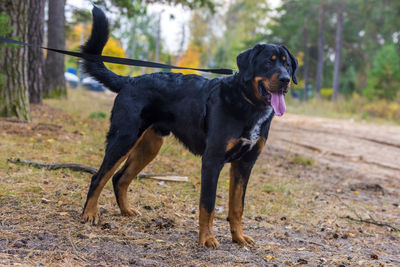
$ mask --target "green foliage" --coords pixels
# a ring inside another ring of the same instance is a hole
[[[265,1],[259,0],[251,0],[247,1],[241,0],[235,0],[230,3],[228,11],[225,16],[225,20],[224,21],[226,29],[222,38],[213,43],[213,46],[218,45],[214,55],[215,65],[220,66],[229,67],[235,69],[237,68],[236,63],[236,58],[239,53],[253,46],[262,39],[262,36],[265,35],[265,20],[268,7]]]
[[[4,13],[0,13],[0,36],[4,36],[8,34],[12,31],[12,27],[11,26],[7,26],[8,24],[9,19],[10,19],[8,15]]]
[[[369,72],[368,79],[368,87],[364,91],[364,95],[371,99],[381,99],[394,100],[400,90],[400,58],[395,46],[394,44],[389,44],[382,47],[377,53],[374,61],[373,66]]]
[[[333,90],[333,88],[321,88],[320,93],[322,98],[323,98],[328,100],[332,98]]]
[[[12,31],[12,27],[10,26],[8,26],[9,16],[4,13],[0,13],[0,36],[5,36],[8,34]],[[4,79],[2,74],[0,72],[0,86],[4,83]],[[0,48],[5,44],[0,43]],[[1,51],[0,49],[0,62],[1,60]]]

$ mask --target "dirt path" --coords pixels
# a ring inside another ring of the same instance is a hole
[[[270,145],[285,149],[291,152],[308,155],[321,162],[328,164],[333,167],[337,166],[362,173],[369,180],[378,179],[390,183],[400,183],[400,127],[359,123],[348,120],[338,120],[323,118],[318,118],[288,114],[282,117],[274,119],[270,136]]]

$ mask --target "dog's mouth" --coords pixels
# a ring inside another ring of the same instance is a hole
[[[272,87],[270,83],[266,80],[260,80],[258,84],[258,90],[260,95],[263,99],[268,105],[272,106],[276,115],[281,116],[285,113],[286,109],[286,105],[285,102],[284,97],[287,92],[287,87],[285,88],[279,88],[278,90],[274,89],[277,87]]]

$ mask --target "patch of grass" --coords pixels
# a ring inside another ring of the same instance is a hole
[[[314,161],[312,158],[308,158],[303,156],[298,155],[294,157],[289,161],[296,164],[299,164],[311,166],[314,165],[315,162]]]
[[[286,186],[284,185],[277,185],[267,184],[263,186],[263,190],[262,191],[266,193],[281,192],[279,193],[285,192],[289,191],[288,190]]]
[[[107,117],[107,114],[105,112],[99,111],[95,111],[93,112],[88,116],[92,119],[103,119]]]
[[[37,194],[42,193],[42,189],[40,187],[36,186],[31,186],[33,187],[27,187],[23,190],[28,193],[32,193]]]

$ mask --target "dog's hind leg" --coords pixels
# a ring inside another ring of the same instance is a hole
[[[155,158],[159,151],[163,143],[163,138],[155,132],[153,127],[149,127],[142,135],[136,143],[134,147],[130,153],[128,158],[124,166],[114,175],[113,180],[113,185],[116,198],[118,204],[122,215],[126,215],[129,216],[138,214],[138,212],[130,207],[127,196],[128,186],[141,170]]]
[[[99,220],[97,209],[98,198],[104,186],[111,177],[122,162],[128,157],[140,135],[138,128],[134,128],[135,123],[130,123],[124,127],[114,127],[112,123],[108,138],[107,136],[108,141],[103,161],[99,170],[92,178],[83,212],[82,219],[84,222],[88,222],[92,224],[98,224]],[[132,129],[127,126],[130,125]]]

